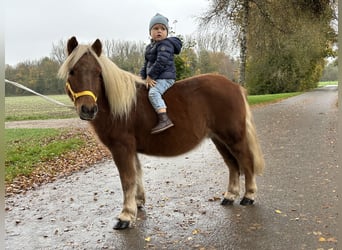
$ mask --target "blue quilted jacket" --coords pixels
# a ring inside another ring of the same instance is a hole
[[[174,54],[179,54],[182,47],[182,43],[180,39],[176,37],[170,37],[158,42],[153,42],[146,47],[145,56],[145,61],[143,66],[140,72],[141,77],[145,80],[148,74],[153,80],[162,79],[176,79],[176,70],[174,62]]]

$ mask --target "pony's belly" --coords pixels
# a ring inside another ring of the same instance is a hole
[[[137,151],[140,153],[155,156],[163,156],[168,157],[177,156],[188,152],[192,150],[198,146],[202,140],[198,138],[194,139],[189,139],[185,140],[180,138],[174,137],[172,138],[174,139],[170,140],[165,139],[164,141],[152,142],[144,145],[138,146]]]

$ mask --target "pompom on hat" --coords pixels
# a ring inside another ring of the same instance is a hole
[[[154,15],[150,21],[149,28],[149,32],[150,32],[153,26],[157,24],[163,24],[166,28],[168,32],[169,29],[168,18],[167,18],[164,16],[158,13],[155,16]]]

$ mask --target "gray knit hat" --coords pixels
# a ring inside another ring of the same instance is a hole
[[[149,32],[151,31],[152,27],[156,24],[163,24],[166,28],[168,33],[169,27],[168,20],[169,19],[164,16],[158,13],[154,16],[153,16],[150,22],[149,27]]]

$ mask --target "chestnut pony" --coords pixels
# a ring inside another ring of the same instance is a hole
[[[228,185],[221,205],[233,204],[234,200],[239,197],[240,189],[239,176],[243,173],[245,177],[245,192],[240,204],[245,205],[253,204],[257,193],[256,175],[261,174],[264,167],[264,159],[258,142],[251,112],[243,88],[224,77],[216,74],[204,74],[176,82],[163,96],[168,106],[168,113],[175,126],[158,134],[150,134],[151,128],[157,123],[157,116],[148,99],[147,90],[144,83],[139,77],[120,69],[110,60],[102,54],[102,44],[98,38],[92,45],[84,45],[78,44],[77,38],[73,37],[68,40],[67,47],[68,56],[59,71],[59,76],[66,79],[66,92],[73,101],[80,119],[89,121],[103,144],[107,146],[111,153],[119,172],[123,193],[123,208],[113,229],[125,229],[136,219],[137,209],[143,206],[145,202],[145,196],[142,178],[142,170],[138,157],[138,153],[159,156],[176,156],[187,152],[193,149],[206,137],[210,138],[223,158],[229,169]]]

